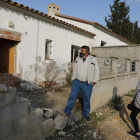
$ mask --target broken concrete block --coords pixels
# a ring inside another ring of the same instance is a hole
[[[11,119],[13,120],[10,120],[3,122],[0,123],[0,138],[6,136],[7,135],[15,132],[15,127],[16,129],[15,124],[15,119]]]
[[[43,112],[43,116],[44,118],[48,118],[52,117],[52,118],[57,116],[58,115],[58,111],[52,110],[54,109],[42,108]]]
[[[0,122],[1,122],[7,119],[18,117],[29,114],[30,112],[30,107],[31,105],[28,99],[25,99],[21,100],[17,102],[13,102],[7,105],[1,105],[0,108]]]
[[[45,133],[54,129],[54,120],[49,118],[50,119],[48,119],[44,121],[43,120],[42,127],[42,133]]]
[[[54,120],[55,127],[54,128],[59,130],[63,130],[63,129],[66,125],[68,121],[68,118],[64,116],[62,116],[58,114]]]
[[[10,103],[14,101],[15,100],[16,92],[16,88],[8,87],[6,92],[4,92],[0,93],[0,105],[5,105]]]
[[[7,87],[4,85],[0,84],[0,92],[4,92],[7,91]]]
[[[16,121],[16,131],[20,131],[24,129],[29,127],[34,126],[42,122],[43,120],[43,111],[41,109],[37,108],[34,112],[29,114],[22,117],[17,118]]]

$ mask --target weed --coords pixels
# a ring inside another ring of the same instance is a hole
[[[122,96],[116,95],[115,98],[111,99],[108,103],[107,106],[108,104],[108,108],[109,107],[116,110],[120,110],[121,108],[120,107],[120,103],[121,105],[123,101]]]

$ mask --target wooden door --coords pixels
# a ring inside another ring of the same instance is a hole
[[[15,55],[15,41],[8,40],[4,39],[0,39],[0,73],[14,73],[14,65],[15,57],[14,59]]]

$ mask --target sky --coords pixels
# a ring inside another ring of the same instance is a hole
[[[47,14],[47,6],[51,3],[53,3],[59,6],[60,6],[60,14],[71,16],[75,17],[92,21],[97,22],[103,25],[104,26],[106,26],[105,20],[104,20],[106,15],[107,17],[111,14],[109,5],[113,5],[114,1],[115,0],[12,0],[14,1],[29,7],[44,13]],[[129,16],[130,14],[130,20],[133,22],[138,21],[139,28],[140,26],[140,0],[125,0],[126,3],[128,7],[129,5],[130,7],[130,11]],[[121,2],[124,1],[124,0],[120,0]]]

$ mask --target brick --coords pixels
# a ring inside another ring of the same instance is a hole
[[[8,81],[8,78],[1,78],[1,81]]]
[[[9,88],[11,87],[7,88],[7,92],[4,92],[0,93],[0,103],[1,105],[5,105],[10,103],[14,101],[16,96],[16,89],[14,88]]]
[[[6,74],[6,77],[13,77],[13,74]]]
[[[15,132],[15,119],[11,119],[13,120],[10,120],[0,123],[0,138],[6,136],[7,135]]]
[[[14,77],[10,78],[9,77],[9,81],[15,81],[17,79]]]
[[[14,76],[12,77],[20,77],[20,73],[16,73],[12,75]]]
[[[0,113],[1,111],[0,116],[0,122],[11,118],[18,117],[29,114],[30,112],[31,103],[30,103],[28,99],[22,99],[22,100],[14,102],[11,103],[11,104],[0,106]]]
[[[4,81],[0,81],[0,84],[6,85],[6,82]]]
[[[0,38],[5,38],[6,40],[6,36],[1,34],[0,33]]]
[[[11,36],[14,37],[18,38],[18,34],[14,33],[11,33]]]
[[[9,36],[8,35],[7,39],[13,40],[14,38],[15,37]]]
[[[14,82],[12,81],[7,81],[6,84],[8,86],[13,86],[14,84]]]
[[[21,35],[19,33],[18,38],[21,38]]]
[[[0,30],[0,34],[4,33],[2,32],[4,31]]]
[[[4,31],[4,34],[7,35],[11,35],[11,32],[7,31]]]
[[[21,39],[19,38],[14,38],[15,41],[21,41]]]
[[[28,115],[21,117],[17,118],[16,123],[17,132],[18,131],[20,131],[26,128],[31,127],[43,122],[43,111],[41,109],[37,109],[32,113],[31,113]]]
[[[0,74],[0,77],[5,77],[5,74]]]

